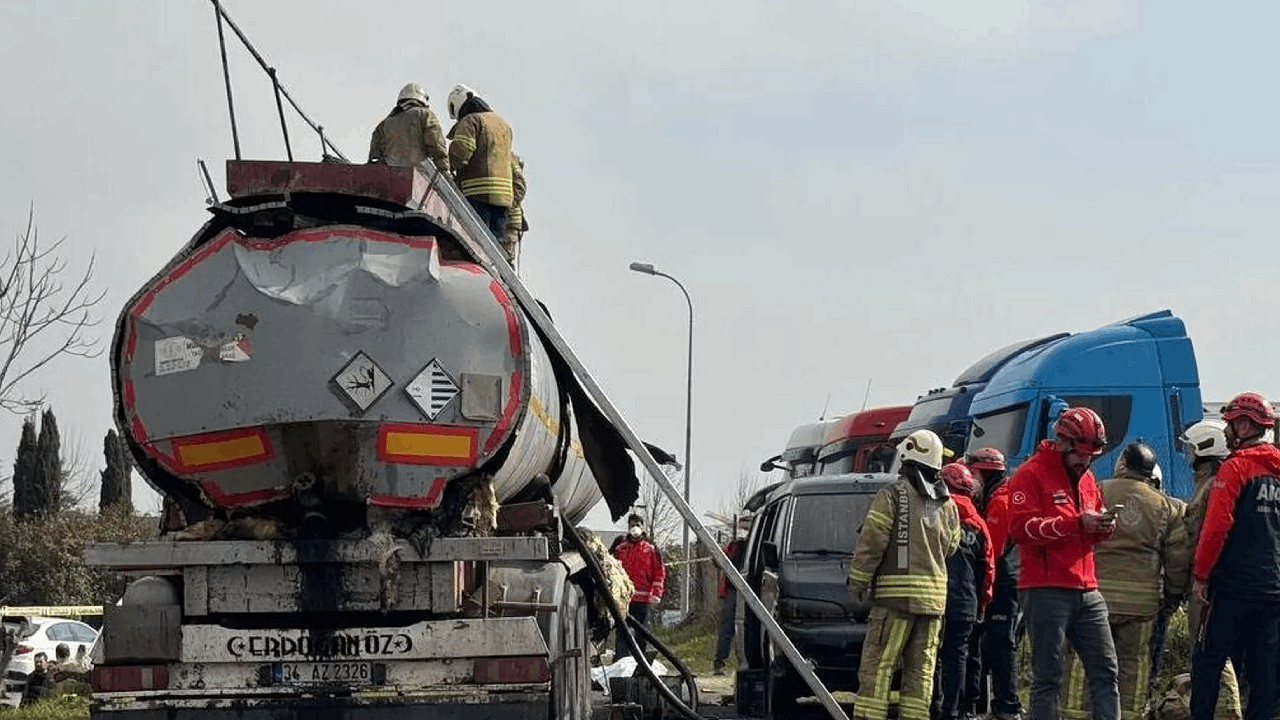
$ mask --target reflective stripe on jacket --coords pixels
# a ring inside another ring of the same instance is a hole
[[[947,597],[947,558],[955,552],[961,539],[960,519],[955,503],[948,498],[941,500],[927,499],[913,488],[907,478],[900,476],[895,482],[881,489],[873,500],[866,516],[849,570],[849,582],[856,586],[872,586],[875,604],[912,614],[940,616],[945,612]]]
[[[512,142],[512,130],[505,120],[492,111],[471,113],[460,119],[450,132],[449,161],[460,189],[465,196],[496,206],[511,208],[514,197]]]
[[[1098,584],[1111,614],[1153,618],[1159,612],[1164,595],[1182,596],[1188,589],[1192,548],[1183,517],[1184,503],[1161,493],[1145,478],[1124,475],[1101,482],[1101,490],[1105,507],[1125,506],[1117,514],[1116,534],[1096,548],[1095,557]]]

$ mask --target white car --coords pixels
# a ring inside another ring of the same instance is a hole
[[[23,618],[4,618],[4,625],[9,626],[17,624],[20,628],[18,644],[12,659],[4,672],[4,702],[15,706],[20,700],[26,677],[33,670],[35,654],[45,653],[52,664],[56,659],[56,647],[64,643],[68,646],[73,662],[83,646],[85,662],[88,654],[98,637],[98,631],[83,622],[61,618],[34,616]]]

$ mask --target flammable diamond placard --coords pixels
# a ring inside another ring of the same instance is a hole
[[[441,410],[459,393],[459,387],[441,366],[436,359],[432,359],[405,388],[408,395],[428,419],[434,421]]]
[[[391,378],[370,358],[361,351],[356,354],[332,379],[341,394],[363,412],[378,400],[393,384]]]

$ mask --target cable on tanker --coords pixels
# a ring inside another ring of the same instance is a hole
[[[687,686],[691,689],[690,704],[687,704],[660,679],[639,650],[638,644],[629,624],[629,615],[618,606],[611,594],[605,591],[605,603],[615,623],[615,632],[621,632],[639,667],[658,691],[681,715],[692,720],[705,720],[697,711],[698,700],[695,678],[686,666],[675,657],[671,650],[659,641],[646,628],[642,628],[642,633],[662,654],[673,662],[681,673]],[[562,525],[594,576],[602,583],[606,583],[606,575],[598,560],[590,551],[571,523],[563,520]]]

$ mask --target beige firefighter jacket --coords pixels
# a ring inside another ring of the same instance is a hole
[[[1184,520],[1185,508],[1183,502],[1160,492],[1145,478],[1123,474],[1099,485],[1106,508],[1124,504],[1117,515],[1116,532],[1113,538],[1098,545],[1094,553],[1099,588],[1112,615],[1151,617],[1158,615],[1164,595],[1182,596],[1189,587],[1192,555],[1194,551]]]
[[[472,112],[459,120],[450,132],[449,160],[459,187],[465,196],[492,205],[511,208],[514,197],[512,139],[512,130],[505,120],[492,111]]]
[[[449,168],[448,156],[442,129],[435,115],[428,107],[416,106],[399,111],[394,111],[378,124],[371,138],[368,162],[380,161],[392,166],[415,166],[428,157],[442,171],[447,172]]]
[[[849,584],[855,587],[872,587],[875,604],[911,614],[933,616],[943,616],[947,597],[946,559],[958,549],[962,532],[957,508],[951,499],[935,500],[924,498],[905,477],[899,476],[895,482],[881,489],[872,502],[866,516],[849,570]]]
[[[524,221],[522,205],[527,189],[525,177],[523,172],[524,162],[520,156],[512,153],[513,202],[509,210],[505,236],[509,238],[518,238],[524,229]]]
[[[1216,475],[1210,470],[1211,464],[1206,462],[1198,466],[1195,471],[1195,491],[1186,508],[1185,521],[1192,546],[1197,542],[1202,528],[1207,508],[1209,493]]]

